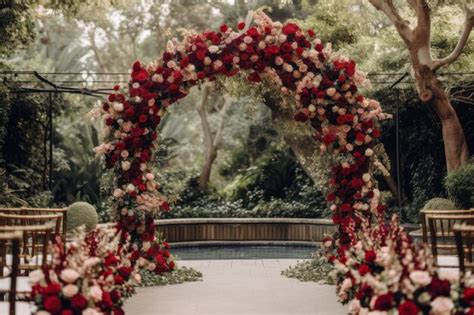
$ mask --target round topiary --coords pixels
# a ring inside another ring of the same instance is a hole
[[[67,218],[67,231],[70,232],[77,228],[81,226],[85,226],[86,231],[89,231],[95,228],[98,223],[98,216],[95,208],[90,204],[86,202],[75,202],[68,207]]]
[[[463,209],[468,209],[474,207],[474,161],[470,161],[455,171],[449,173],[444,180],[444,184],[450,198],[455,201],[457,206]]]
[[[457,209],[455,205],[451,200],[437,197],[437,198],[430,199],[424,206],[423,209],[428,210],[455,210]]]

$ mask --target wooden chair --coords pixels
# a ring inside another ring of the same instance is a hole
[[[474,229],[474,225],[460,224],[456,224],[453,228],[454,233],[455,237],[456,246],[459,262],[459,268],[461,273],[464,274],[467,270],[474,271],[473,247]]]
[[[28,295],[31,291],[28,275],[31,270],[41,269],[51,259],[50,246],[51,236],[54,232],[56,226],[50,225],[38,225],[34,226],[18,226],[0,227],[0,233],[6,233],[19,232],[22,236],[22,240],[20,245],[19,264],[17,268],[16,289],[17,294]],[[0,267],[0,276],[5,275],[5,270],[9,268],[13,263],[14,256],[12,251],[9,252],[7,248],[5,257],[2,261],[2,265]],[[11,283],[6,279],[0,279],[0,293],[4,293],[10,290]]]
[[[426,218],[428,225],[432,252],[438,267],[454,268],[458,268],[458,259],[454,255],[456,252],[456,247],[454,239],[454,233],[453,228],[455,224],[466,223],[474,223],[474,214],[470,213],[464,214],[426,214]]]
[[[473,214],[474,216],[474,209],[464,210],[427,210],[425,209],[420,211],[420,219],[422,230],[422,236],[423,242],[429,244],[430,240],[428,228],[428,223],[426,217],[428,215],[456,215]]]
[[[19,257],[20,251],[20,243],[22,239],[22,235],[21,231],[14,231],[12,232],[0,233],[0,263],[4,263],[6,258],[7,248],[11,248],[12,260],[11,271],[7,277],[0,274],[0,281],[7,280],[10,284],[8,292],[8,301],[0,301],[0,314],[21,315],[31,314],[30,304],[26,302],[21,302],[16,300],[17,294],[17,278],[20,261]]]
[[[58,215],[58,214],[62,215],[61,222],[61,234],[65,237],[67,230],[67,216],[68,208],[34,208],[22,207],[20,208],[0,208],[0,213],[10,214],[29,215],[40,215],[51,214]]]

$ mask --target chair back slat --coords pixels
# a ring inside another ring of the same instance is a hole
[[[22,238],[22,233],[18,231],[11,231],[13,232],[0,233],[0,239],[1,259],[2,263],[6,261],[6,250],[5,250],[8,246],[11,247],[12,259],[11,271],[9,275],[10,279],[10,285],[8,293],[9,311],[9,315],[15,315],[16,309],[17,285],[17,278],[20,262],[20,242]],[[3,273],[3,266],[2,271]]]
[[[453,228],[455,224],[468,223],[474,223],[474,213],[465,213],[463,214],[426,214],[425,218],[428,223],[429,233],[432,252],[435,259],[441,254],[453,254],[456,252],[457,246],[455,242]]]
[[[473,243],[474,233],[474,225],[470,225],[463,223],[465,224],[456,224],[453,228],[455,237],[456,245],[457,252],[459,260],[459,266],[461,273],[465,273],[467,270],[474,271]]]
[[[457,215],[470,214],[474,214],[474,209],[464,210],[432,210],[424,209],[420,211],[420,220],[422,231],[422,239],[424,243],[430,243],[431,239],[429,235],[429,230],[428,223],[426,217],[428,215]]]
[[[0,213],[12,214],[31,215],[57,214],[62,215],[61,222],[61,235],[65,236],[67,229],[67,216],[68,208],[32,208],[28,207],[14,208],[0,208]]]
[[[0,233],[6,233],[16,231],[22,234],[22,241],[20,245],[20,251],[19,255],[24,261],[19,267],[19,273],[26,275],[30,272],[29,271],[41,268],[47,264],[48,260],[48,255],[51,255],[52,249],[50,245],[52,240],[52,236],[55,230],[55,226],[50,224],[45,225],[23,226],[0,226]],[[3,260],[1,267],[3,272],[3,267],[10,267],[6,265],[6,260]],[[8,252],[8,249],[4,249]]]

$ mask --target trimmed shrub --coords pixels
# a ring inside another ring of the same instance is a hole
[[[98,216],[96,210],[93,206],[88,203],[84,202],[75,202],[68,207],[67,220],[67,228],[68,232],[70,232],[77,228],[81,226],[85,226],[86,231],[89,231],[95,228],[98,223]]]
[[[434,198],[430,200],[424,205],[423,209],[428,210],[456,210],[457,208],[453,202],[451,200],[443,198]]]
[[[460,208],[464,209],[468,209],[474,207],[474,161],[471,161],[463,166],[457,170],[448,174],[444,180],[444,184],[449,196],[456,204]]]

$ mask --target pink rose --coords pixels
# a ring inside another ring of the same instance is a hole
[[[409,277],[412,282],[419,287],[429,285],[427,284],[431,283],[431,277],[428,272],[424,271],[414,271],[410,273]]]
[[[70,268],[66,268],[68,269],[65,269],[61,272],[60,277],[64,282],[69,283],[73,283],[80,277],[79,273],[75,270]]]
[[[62,288],[62,293],[63,291],[64,296],[70,298],[74,296],[78,293],[79,290],[77,286],[73,284],[68,284]]]
[[[441,296],[439,297],[438,297],[434,300],[430,304],[432,308],[431,310],[431,314],[436,315],[449,315],[451,314],[451,310],[453,310],[454,306],[453,302],[450,298]]]

